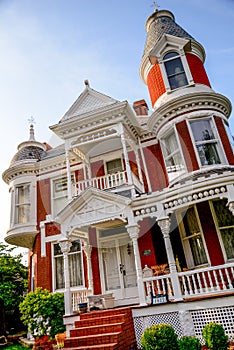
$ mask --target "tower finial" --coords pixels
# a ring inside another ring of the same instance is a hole
[[[161,7],[156,3],[158,2],[154,1],[152,6],[154,7],[154,12],[157,12],[158,11],[158,7]]]
[[[28,120],[28,121],[30,125],[30,134],[29,141],[35,141],[34,130],[35,119],[31,116]]]

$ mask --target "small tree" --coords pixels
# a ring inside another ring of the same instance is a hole
[[[22,264],[22,254],[14,255],[12,254],[16,247],[10,247],[7,245],[0,242],[0,335],[6,334],[7,330],[9,332],[12,327],[12,319],[14,319],[14,323],[15,331],[23,330],[19,328],[23,326],[20,320],[19,305],[23,298],[24,293],[26,293],[27,289],[28,282],[27,277],[27,267]]]
[[[177,350],[179,349],[177,339],[177,335],[174,330],[172,326],[169,324],[156,324],[144,330],[141,341],[142,347],[143,350]]]
[[[28,326],[28,329],[34,337],[40,337],[46,335],[53,339],[57,333],[61,333],[65,331],[65,326],[63,325],[64,305],[64,298],[62,293],[56,293],[54,294],[45,289],[37,288],[35,292],[29,292],[23,301],[20,305],[21,318],[24,324]]]
[[[202,334],[205,341],[205,345],[211,350],[225,350],[229,349],[229,343],[228,336],[226,335],[222,325],[219,324],[214,322],[211,322],[204,327],[203,330]]]

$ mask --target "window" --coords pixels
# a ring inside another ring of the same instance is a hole
[[[174,89],[188,85],[188,81],[186,77],[185,71],[180,57],[178,53],[176,52],[171,52],[166,54],[163,58],[164,65],[166,72],[169,84],[171,89],[174,90]]]
[[[82,257],[81,244],[79,240],[77,240],[72,242],[72,245],[68,254],[69,268],[70,282],[70,286],[73,287],[83,286],[83,272]],[[54,244],[54,272],[55,290],[62,289],[66,288],[65,287],[64,274],[63,255],[59,244]]]
[[[67,202],[68,195],[67,192],[67,177],[65,176],[54,180],[53,181],[53,216],[55,216],[66,206]]]
[[[214,127],[211,118],[193,121],[190,122],[191,127],[195,143],[200,160],[202,166],[217,164],[221,163],[218,150],[218,146],[219,142],[215,135]]]
[[[122,162],[120,158],[119,158],[106,162],[107,175],[108,174],[113,174],[118,172],[122,172],[123,171]]]
[[[173,132],[163,139],[162,140],[162,148],[165,162],[169,180],[171,180],[182,173],[184,170],[184,165],[182,159],[181,154],[176,136],[177,135]]]
[[[218,200],[212,202],[215,214],[216,220],[215,220],[217,225],[221,236],[222,242],[225,252],[227,259],[234,259],[234,219],[232,214],[227,207],[227,202],[224,200]]]
[[[15,220],[14,220],[16,224],[21,224],[28,223],[30,220],[30,186],[29,184],[25,184],[23,185],[17,186],[15,189]]]
[[[202,265],[208,263],[207,258],[203,242],[202,235],[195,207],[190,207],[187,211],[181,212],[179,220],[181,219],[180,228],[182,235],[182,241],[188,266],[191,267]]]

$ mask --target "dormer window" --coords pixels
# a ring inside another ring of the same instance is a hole
[[[188,81],[185,72],[181,59],[178,53],[176,52],[169,52],[163,57],[163,61],[167,76],[168,81],[171,89],[172,90],[188,85]]]

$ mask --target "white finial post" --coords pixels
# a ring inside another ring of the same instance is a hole
[[[29,141],[35,141],[34,130],[35,119],[31,116],[28,120],[28,121],[30,124],[30,134]]]
[[[156,1],[153,2],[154,12],[157,12],[158,9],[156,8],[160,7],[157,3]]]

